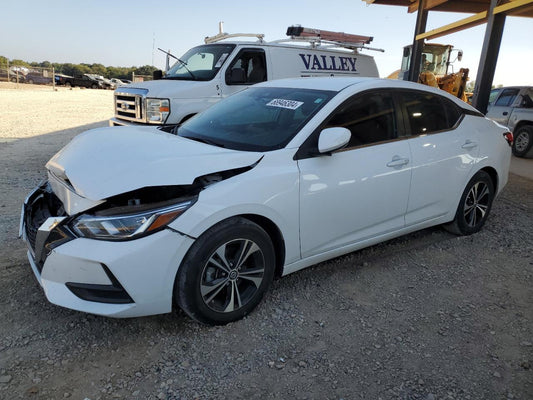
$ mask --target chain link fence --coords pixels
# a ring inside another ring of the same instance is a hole
[[[53,68],[47,68],[26,66],[4,63],[0,65],[0,81],[18,83],[36,84],[51,85],[55,85],[55,74]]]

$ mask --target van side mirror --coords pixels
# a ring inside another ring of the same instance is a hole
[[[319,136],[318,145],[318,149],[321,154],[326,154],[341,148],[345,146],[349,143],[351,136],[351,132],[347,128],[339,127],[333,127],[331,128],[327,128],[321,131]]]
[[[408,47],[404,47],[403,52],[403,57],[409,57],[410,55],[410,48]]]
[[[154,71],[153,72],[153,80],[158,80],[162,79],[163,74],[162,70],[156,70]]]
[[[463,52],[464,51],[460,50],[459,49],[457,58],[460,63],[462,60]]]

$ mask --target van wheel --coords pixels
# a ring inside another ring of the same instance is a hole
[[[489,175],[483,171],[479,171],[468,183],[461,197],[456,213],[455,218],[451,223],[444,225],[444,228],[450,232],[459,235],[469,235],[478,232],[487,220],[492,204],[494,197],[494,185]]]
[[[514,135],[512,149],[513,154],[518,157],[525,157],[531,148],[533,144],[533,125],[524,125],[517,129]]]
[[[273,245],[267,233],[258,225],[244,218],[239,217],[226,220],[212,227],[198,238],[189,251],[179,269],[174,288],[174,298],[178,305],[192,318],[205,324],[220,325],[241,319],[257,306],[273,280],[275,265],[275,254]]]

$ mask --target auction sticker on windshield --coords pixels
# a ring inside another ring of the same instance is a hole
[[[282,99],[274,99],[265,105],[269,106],[295,110],[300,107],[300,106],[305,103],[301,102],[292,100]]]

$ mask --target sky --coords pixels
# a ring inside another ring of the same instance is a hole
[[[12,60],[19,59],[30,62],[86,63],[125,67],[151,65],[164,69],[165,57],[157,48],[169,50],[176,55],[181,55],[190,48],[202,43],[205,37],[217,34],[219,21],[224,21],[224,31],[228,33],[264,33],[266,41],[286,38],[286,27],[297,24],[306,27],[375,37],[370,47],[385,49],[384,53],[365,50],[364,53],[374,56],[381,76],[385,77],[400,68],[403,46],[412,43],[417,13],[408,14],[406,7],[370,5],[361,0],[308,0],[304,1],[276,0],[263,1],[247,0],[197,0],[193,1],[161,0],[156,2],[133,0],[93,0],[84,2],[72,0],[25,0],[23,13],[18,2],[13,1],[3,4],[0,16],[0,55]],[[493,85],[533,85],[533,18],[507,17]],[[456,62],[454,68],[470,68],[470,78],[475,81],[486,25],[480,26],[432,40],[437,43],[452,44],[464,52],[462,62]],[[427,31],[469,16],[465,14],[429,12]]]

